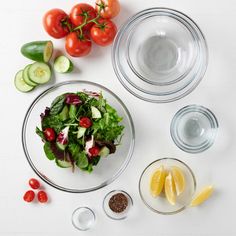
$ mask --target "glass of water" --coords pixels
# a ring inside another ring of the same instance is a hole
[[[184,151],[190,153],[199,153],[204,151],[213,145],[217,134],[218,122],[215,116],[209,109],[202,106],[196,105],[190,105],[185,107],[184,107],[177,112],[174,117],[172,121],[170,131],[171,129],[171,135],[173,140],[178,147]]]
[[[95,214],[90,208],[86,207],[80,207],[76,209],[75,209],[73,213],[72,214],[72,222],[73,226],[79,230],[84,231],[91,229],[94,226],[96,217],[95,218]]]

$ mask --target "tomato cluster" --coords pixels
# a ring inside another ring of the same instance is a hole
[[[33,190],[30,190],[26,191],[23,197],[24,201],[28,202],[32,202],[34,200],[35,196],[35,192]],[[40,203],[46,203],[48,201],[48,197],[46,192],[42,190],[39,190],[37,194],[37,198]],[[40,183],[37,179],[33,178],[32,177],[29,181],[29,185],[32,189],[36,190],[40,188]]]
[[[96,0],[95,8],[87,3],[80,3],[74,6],[71,10],[69,14],[60,9],[51,9],[44,15],[43,20],[43,24],[44,28],[49,35],[53,37],[58,39],[66,37],[65,48],[68,54],[74,57],[82,57],[87,55],[90,53],[92,46],[92,41],[98,45],[102,46],[106,46],[112,43],[117,32],[117,28],[115,24],[110,20],[119,14],[120,10],[120,5],[119,0]]]

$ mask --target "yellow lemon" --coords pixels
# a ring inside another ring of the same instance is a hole
[[[165,180],[165,195],[167,199],[170,204],[175,205],[176,201],[175,187],[173,177],[171,173],[170,171]]]
[[[185,183],[186,183],[184,174],[183,171],[178,167],[174,166],[171,168],[171,172],[174,180],[177,197],[178,196],[185,190]]]
[[[150,185],[150,191],[153,197],[157,197],[162,191],[164,185],[166,173],[165,172],[164,167],[163,165],[159,167],[154,173],[151,178]]]
[[[213,186],[208,186],[204,188],[192,201],[190,205],[190,206],[194,207],[192,206],[197,206],[201,204],[209,198],[212,194],[214,189],[213,190]]]

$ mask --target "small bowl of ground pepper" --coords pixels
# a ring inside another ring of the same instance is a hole
[[[108,217],[112,219],[117,220],[125,219],[128,215],[128,213],[133,204],[133,201],[130,195],[126,192],[122,190],[113,190],[106,195],[103,202],[103,207],[104,211]]]

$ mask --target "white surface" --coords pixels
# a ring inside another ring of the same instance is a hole
[[[205,34],[209,46],[210,60],[207,72],[204,79],[194,92],[180,101],[165,105],[151,104],[139,100],[128,93],[117,80],[112,68],[110,56],[110,48],[94,48],[93,52],[89,57],[82,59],[74,59],[73,61],[79,69],[74,75],[57,76],[56,83],[74,78],[94,81],[106,86],[122,98],[132,114],[136,129],[136,148],[131,162],[120,178],[107,187],[93,193],[81,194],[64,193],[43,184],[50,197],[50,203],[45,205],[35,204],[26,204],[22,199],[24,192],[28,189],[27,182],[29,178],[35,176],[24,156],[21,144],[21,127],[26,110],[34,98],[50,85],[38,88],[33,93],[23,94],[16,91],[13,84],[14,74],[30,61],[23,57],[19,51],[21,45],[29,41],[49,38],[42,28],[41,19],[46,10],[57,7],[69,11],[72,6],[79,1],[61,1],[53,0],[47,1],[17,0],[2,2],[0,18],[1,26],[0,52],[1,58],[0,86],[1,90],[0,95],[1,118],[0,127],[1,132],[0,141],[0,178],[1,182],[0,199],[0,236],[17,235],[96,235],[100,236],[111,235],[167,235],[180,236],[222,235],[227,236],[236,235],[235,221],[236,199],[236,190],[234,182],[236,178],[235,163],[236,146],[234,142],[236,137],[236,114],[234,103],[236,96],[235,90],[236,82],[236,4],[235,0],[220,1],[212,0],[144,0],[122,0],[122,14],[114,20],[120,25],[132,14],[145,8],[156,6],[163,6],[177,9],[192,17],[197,23]],[[216,188],[214,196],[205,204],[198,208],[187,210],[179,214],[171,216],[164,216],[153,213],[143,205],[138,194],[138,179],[143,169],[153,160],[164,156],[177,157],[189,164],[197,177],[199,187],[209,184],[214,184]],[[213,147],[200,155],[192,155],[184,153],[173,144],[169,134],[169,127],[171,119],[177,110],[183,106],[192,103],[202,104],[211,109],[218,117],[220,128],[217,140]],[[113,221],[107,218],[102,209],[102,200],[106,193],[113,189],[124,189],[132,195],[134,202],[133,212],[126,221]],[[79,206],[89,206],[96,212],[97,220],[95,227],[90,231],[82,233],[73,228],[71,221],[71,213]],[[53,40],[57,48],[63,48],[63,40]]]

